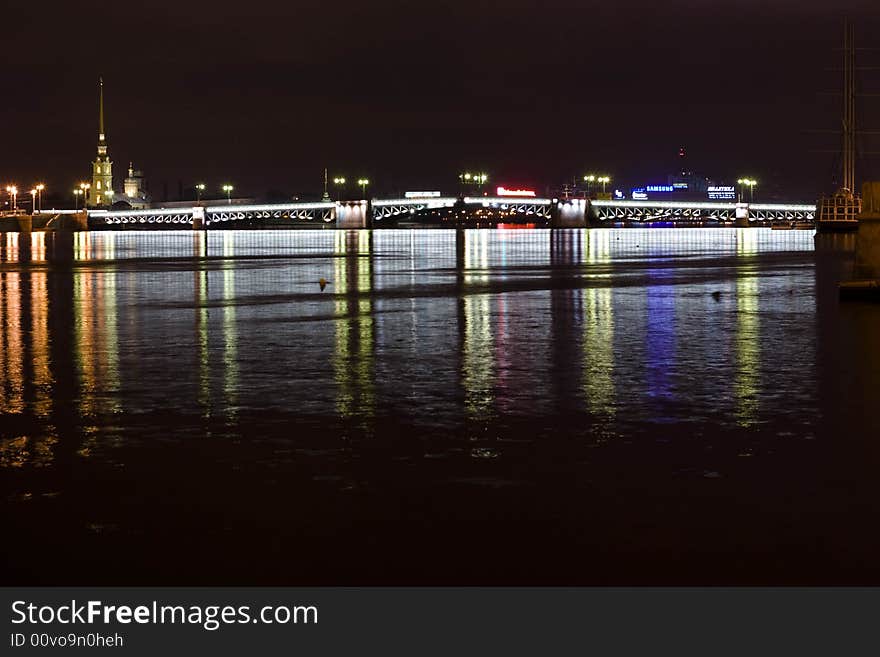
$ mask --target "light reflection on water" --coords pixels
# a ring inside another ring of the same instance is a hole
[[[835,285],[852,268],[852,240],[814,240],[810,232],[755,229],[596,230],[98,232],[0,236],[0,463],[4,509],[14,514],[13,533],[41,572],[80,572],[64,561],[94,560],[94,572],[105,572],[107,555],[154,549],[145,535],[202,543],[201,557],[236,536],[241,573],[264,563],[271,573],[325,558],[322,583],[345,581],[339,569],[468,567],[468,551],[456,551],[462,534],[519,574],[534,559],[564,570],[557,582],[596,581],[567,574],[620,550],[642,548],[662,574],[682,562],[672,545],[734,568],[741,558],[716,560],[717,551],[749,541],[756,555],[778,544],[836,544],[828,563],[856,564],[847,551],[880,547],[880,536],[856,536],[880,514],[870,503],[880,461],[872,403],[880,382],[880,308],[871,304],[839,305]],[[825,520],[788,525],[777,518],[828,518],[827,509],[856,508],[850,523],[830,528]],[[57,525],[67,531],[64,556],[38,560],[58,539],[39,534]],[[314,561],[291,558],[287,548],[307,549],[302,536],[315,537]],[[90,538],[110,526],[120,544]],[[427,566],[407,559],[443,552]],[[622,558],[619,573],[630,572],[633,562]]]
[[[813,311],[812,235],[804,231],[728,230],[628,230],[583,231],[334,231],[175,233],[75,233],[69,259],[53,235],[34,234],[26,254],[17,234],[5,234],[2,270],[2,359],[0,399],[4,416],[32,417],[44,423],[40,450],[23,449],[21,436],[3,436],[5,463],[51,458],[54,386],[67,394],[88,434],[79,451],[90,455],[114,416],[157,412],[221,419],[233,426],[238,415],[270,411],[365,422],[380,414],[457,432],[463,421],[485,421],[515,417],[581,416],[583,439],[601,441],[657,423],[705,422],[747,428],[786,414],[809,415],[815,382],[812,335],[789,332],[784,323],[809,321]],[[777,360],[798,360],[800,408],[782,404],[792,383],[763,359],[768,352]],[[56,352],[69,352],[72,369],[50,353],[50,342]],[[323,293],[317,283],[322,277],[329,282]]]

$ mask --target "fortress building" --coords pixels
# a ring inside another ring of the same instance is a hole
[[[128,175],[124,181],[124,197],[118,200],[126,202],[133,209],[141,209],[148,208],[150,199],[145,189],[143,173],[139,170],[133,169],[133,163],[129,162]]]

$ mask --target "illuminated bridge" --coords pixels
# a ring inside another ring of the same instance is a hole
[[[287,221],[299,225],[320,225],[334,222],[341,227],[365,227],[378,220],[410,216],[426,210],[446,209],[450,210],[458,204],[466,211],[481,208],[500,209],[512,214],[550,221],[552,214],[553,200],[537,198],[487,197],[427,197],[363,200],[344,202],[332,201],[250,205],[226,204],[207,206],[116,211],[100,210],[88,210],[90,226],[145,227],[150,224],[172,228],[176,223],[187,228],[200,225],[215,225],[231,222],[267,219]]]
[[[700,222],[708,220],[746,225],[750,222],[799,221],[815,221],[816,204],[756,204],[721,202],[621,201],[520,197],[441,197],[397,198],[348,201],[294,202],[289,203],[242,205],[234,204],[122,211],[88,210],[89,225],[94,228],[109,227],[130,228],[153,227],[172,228],[196,228],[268,220],[274,223],[316,227],[330,225],[342,228],[373,227],[373,222],[408,217],[417,222],[420,213],[428,211],[460,211],[467,214],[479,213],[480,209],[501,210],[506,215],[555,227],[572,227],[627,222],[634,223],[666,221]]]
[[[738,220],[754,222],[795,221],[815,221],[816,204],[761,204],[710,202],[634,201],[613,201],[593,200],[590,204],[596,220],[600,222],[645,222],[687,220],[695,221],[708,220],[725,222]]]

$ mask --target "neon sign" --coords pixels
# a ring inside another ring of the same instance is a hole
[[[709,200],[710,199],[720,200],[724,199],[728,200],[736,198],[735,189],[733,186],[709,186],[707,190]]]
[[[497,196],[530,197],[536,197],[536,192],[532,190],[520,189],[507,189],[503,187],[499,186],[496,190]]]
[[[674,185],[649,185],[645,188],[647,192],[661,192],[665,193],[674,191]]]

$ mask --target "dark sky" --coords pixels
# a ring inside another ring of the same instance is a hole
[[[802,198],[830,184],[835,155],[810,151],[837,148],[835,136],[806,133],[811,128],[837,129],[840,98],[820,93],[840,87],[837,66],[844,9],[855,19],[858,45],[880,47],[880,2],[855,0],[748,0],[726,5],[710,2],[515,0],[504,2],[423,2],[343,0],[272,2],[265,0],[65,2],[36,4],[1,0],[0,21],[4,39],[0,101],[0,180],[28,186],[39,177],[56,190],[87,176],[96,141],[96,79],[105,79],[108,141],[119,188],[129,159],[143,168],[154,193],[166,181],[174,197],[180,179],[186,187],[202,179],[214,188],[229,180],[246,193],[319,191],[323,166],[352,178],[369,175],[377,192],[440,187],[453,191],[457,172],[471,167],[488,170],[498,184],[552,184],[589,171],[610,173],[618,181],[661,180],[674,167],[678,146],[685,146],[693,168],[719,179],[750,175]],[[880,74],[866,73],[865,84],[880,93]],[[880,67],[880,51],[862,57]],[[880,175],[880,159],[873,159],[874,178]],[[878,102],[865,111],[879,118]]]

